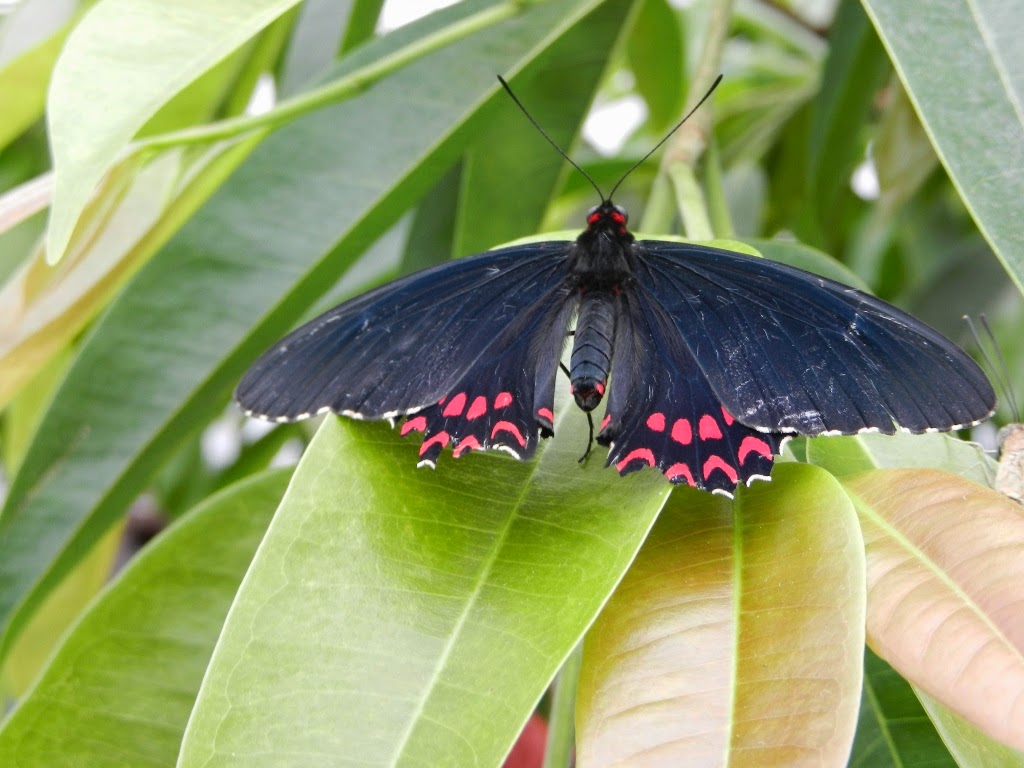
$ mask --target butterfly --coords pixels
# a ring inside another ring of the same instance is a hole
[[[457,458],[472,450],[499,449],[525,461],[554,430],[555,390],[564,344],[573,339],[567,372],[574,404],[588,414],[606,403],[596,442],[608,448],[606,463],[624,474],[655,466],[670,482],[730,495],[739,484],[768,479],[783,441],[791,435],[847,435],[870,431],[892,434],[899,428],[916,433],[963,428],[992,415],[995,392],[977,364],[953,343],[914,317],[861,291],[781,263],[704,245],[634,239],[625,210],[606,196],[586,215],[586,227],[575,240],[515,245],[452,261],[391,282],[335,307],[284,337],[257,360],[238,385],[234,396],[248,415],[284,423],[331,411],[354,419],[401,421],[400,434],[420,433],[419,466],[433,467],[446,447]]]

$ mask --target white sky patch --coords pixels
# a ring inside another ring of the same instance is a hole
[[[402,26],[442,8],[455,4],[456,0],[385,0],[377,26],[377,33],[384,33]]]
[[[211,423],[202,434],[200,443],[203,460],[207,467],[214,470],[219,470],[229,467],[238,459],[241,449],[241,436],[237,424],[237,420],[232,414],[221,418]]]
[[[594,106],[584,123],[582,132],[585,139],[601,154],[607,156],[615,155],[620,151],[631,134],[643,123],[647,115],[647,106],[639,96],[629,96],[621,99]]]
[[[860,198],[867,201],[873,201],[878,199],[880,194],[880,185],[876,167],[870,158],[864,160],[853,172],[850,182],[853,192]]]
[[[276,86],[274,78],[271,74],[265,73],[259,76],[245,110],[247,115],[258,115],[267,113],[273,108],[276,102]]]

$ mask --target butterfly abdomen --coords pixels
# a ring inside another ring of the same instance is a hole
[[[591,411],[600,403],[605,391],[612,360],[612,340],[615,334],[616,303],[619,299],[614,292],[606,290],[590,290],[583,294],[580,304],[570,363],[571,390],[579,407],[585,411]]]

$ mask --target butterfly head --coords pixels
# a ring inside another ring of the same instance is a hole
[[[623,207],[616,205],[609,200],[605,200],[598,206],[593,207],[588,211],[586,219],[588,232],[608,232],[609,234],[624,235],[628,234],[628,213]]]

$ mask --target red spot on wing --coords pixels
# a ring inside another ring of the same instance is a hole
[[[738,451],[738,460],[740,464],[743,464],[750,453],[757,453],[771,460],[773,454],[770,445],[763,439],[753,436],[748,435],[742,441]]]
[[[447,399],[447,395],[441,397],[438,401],[438,405],[444,404],[444,403]]]
[[[467,413],[467,420],[473,420],[485,414],[487,410],[487,402],[486,398],[482,396],[478,396],[474,400]]]
[[[610,414],[606,414],[601,423],[600,427],[602,430],[607,426],[611,419],[612,418]]]
[[[651,430],[658,432],[664,432],[666,424],[664,414],[659,412],[655,412],[648,417],[646,423]]]
[[[453,457],[458,458],[463,453],[471,450],[480,448],[480,443],[472,434],[460,439],[459,443],[453,452]]]
[[[703,475],[705,480],[709,478],[712,472],[717,469],[724,472],[732,483],[736,483],[738,479],[738,474],[736,469],[730,465],[723,459],[720,456],[712,455],[705,463],[703,467]]]
[[[460,392],[454,396],[445,408],[442,414],[445,417],[456,417],[462,414],[466,401],[466,394]]]
[[[719,425],[712,416],[706,414],[701,417],[699,424],[699,435],[701,440],[718,439],[722,439],[722,434]]]
[[[689,445],[692,441],[693,435],[691,425],[689,419],[678,419],[674,422],[671,433],[672,439],[683,445]]]
[[[675,463],[665,471],[666,478],[670,481],[674,481],[680,477],[684,477],[690,486],[695,486],[695,481],[691,471],[687,464],[683,463]]]
[[[419,455],[423,456],[432,445],[439,444],[442,449],[449,444],[450,437],[449,433],[445,431],[441,431],[424,441],[420,446]]]
[[[409,420],[402,424],[400,430],[400,434],[404,436],[405,435],[412,431],[425,431],[427,423],[426,417],[421,415]]]
[[[728,412],[724,405],[720,407],[723,415],[724,422],[727,426],[731,426],[735,420],[733,416]]]
[[[656,462],[652,450],[645,448],[637,448],[632,451],[623,459],[616,464],[616,469],[621,472],[629,463],[635,460],[640,459],[644,460],[649,466],[654,466]]]
[[[526,441],[518,427],[510,421],[499,421],[494,426],[491,433],[491,438],[494,439],[498,432],[507,432],[513,435],[520,445],[525,448]]]
[[[548,421],[553,423],[553,413],[550,409],[546,408],[540,408],[537,412],[538,416],[547,420]]]
[[[513,398],[511,394],[507,392],[501,392],[496,396],[494,404],[495,409],[506,407],[513,402]]]

